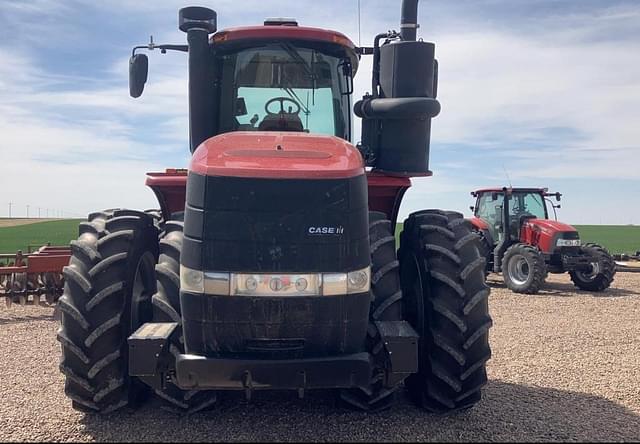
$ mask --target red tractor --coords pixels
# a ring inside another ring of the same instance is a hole
[[[436,97],[437,71],[433,44],[416,39],[418,0],[403,0],[400,31],[377,34],[372,47],[357,47],[339,32],[299,26],[294,19],[269,19],[262,25],[216,31],[216,12],[203,7],[186,7],[179,11],[179,28],[187,34],[187,45],[149,45],[134,48],[130,64],[130,95],[140,97],[147,77],[148,59],[139,49],[179,50],[189,53],[190,168],[148,174],[147,182],[159,200],[160,214],[120,209],[93,213],[80,226],[80,237],[71,244],[73,256],[64,271],[66,282],[60,305],[63,316],[58,338],[62,345],[61,371],[66,377],[65,392],[78,410],[107,413],[131,404],[149,387],[176,410],[192,412],[213,406],[218,390],[241,390],[249,399],[256,390],[287,389],[303,397],[308,389],[335,389],[346,404],[369,411],[389,407],[403,382],[414,402],[433,412],[450,412],[475,405],[487,380],[485,366],[490,357],[488,295],[479,241],[460,213],[436,210],[417,211],[405,219],[398,254],[394,234],[399,206],[412,176],[427,176],[431,118],[441,111]],[[363,55],[373,55],[372,91],[355,104],[354,113],[362,119],[361,144],[352,145],[352,106],[353,78]]]
[[[487,261],[487,272],[502,273],[506,286],[515,292],[533,294],[538,292],[546,279],[547,273],[562,273],[569,272],[571,279],[578,288],[589,291],[599,292],[609,287],[615,276],[615,262],[608,252],[601,246],[590,243],[582,245],[577,230],[572,226],[550,219],[547,207],[548,201],[554,210],[559,207],[547,198],[553,196],[560,202],[561,193],[549,193],[547,188],[505,188],[483,189],[471,193],[476,199],[476,205],[471,207],[474,217],[470,220],[482,241]]]

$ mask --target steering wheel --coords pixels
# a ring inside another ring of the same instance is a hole
[[[301,108],[298,102],[288,97],[275,97],[265,102],[265,109],[266,113],[270,115],[289,114],[293,114],[298,115],[301,109]],[[275,102],[280,102],[280,111],[276,113],[269,112],[269,105]],[[284,108],[284,102],[289,102],[294,104],[297,109],[293,112],[286,112]]]

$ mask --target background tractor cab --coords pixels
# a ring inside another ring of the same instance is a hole
[[[476,198],[476,204],[470,208],[474,213],[471,222],[475,230],[481,238],[487,260],[487,271],[502,272],[506,283],[514,292],[533,293],[538,291],[545,280],[547,272],[556,273],[569,272],[573,281],[579,288],[591,291],[601,291],[609,287],[615,273],[615,264],[606,250],[595,244],[582,245],[577,231],[574,227],[557,221],[555,210],[561,206],[552,202],[548,197],[555,197],[555,201],[560,201],[561,193],[549,193],[547,188],[502,188],[476,190],[470,194]],[[550,220],[547,202],[552,206],[555,220]]]

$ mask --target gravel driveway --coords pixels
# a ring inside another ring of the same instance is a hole
[[[63,393],[63,379],[58,370],[59,345],[55,340],[56,325],[51,309],[28,306],[0,310],[0,441],[44,440],[49,441],[301,441],[531,441],[552,440],[605,441],[640,440],[640,274],[618,273],[612,289],[598,297],[574,289],[567,275],[551,276],[543,291],[537,296],[514,295],[492,276],[491,312],[495,322],[491,334],[493,358],[489,363],[489,382],[482,401],[472,410],[447,417],[429,415],[415,408],[405,399],[389,412],[373,415],[351,412],[335,406],[331,392],[318,392],[299,402],[293,393],[260,392],[249,405],[240,393],[225,393],[216,409],[189,417],[181,417],[159,409],[156,401],[150,401],[137,411],[124,411],[108,417],[86,416],[72,410]]]

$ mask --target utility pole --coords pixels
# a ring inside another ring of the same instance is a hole
[[[26,205],[27,214],[27,218],[29,218],[29,205]]]
[[[42,208],[38,207],[38,218],[42,217],[41,216],[41,209]]]
[[[46,216],[48,219],[49,215],[49,210],[47,207],[46,212]]]
[[[8,203],[9,213],[9,218],[11,218],[11,212],[12,202],[10,202]]]

